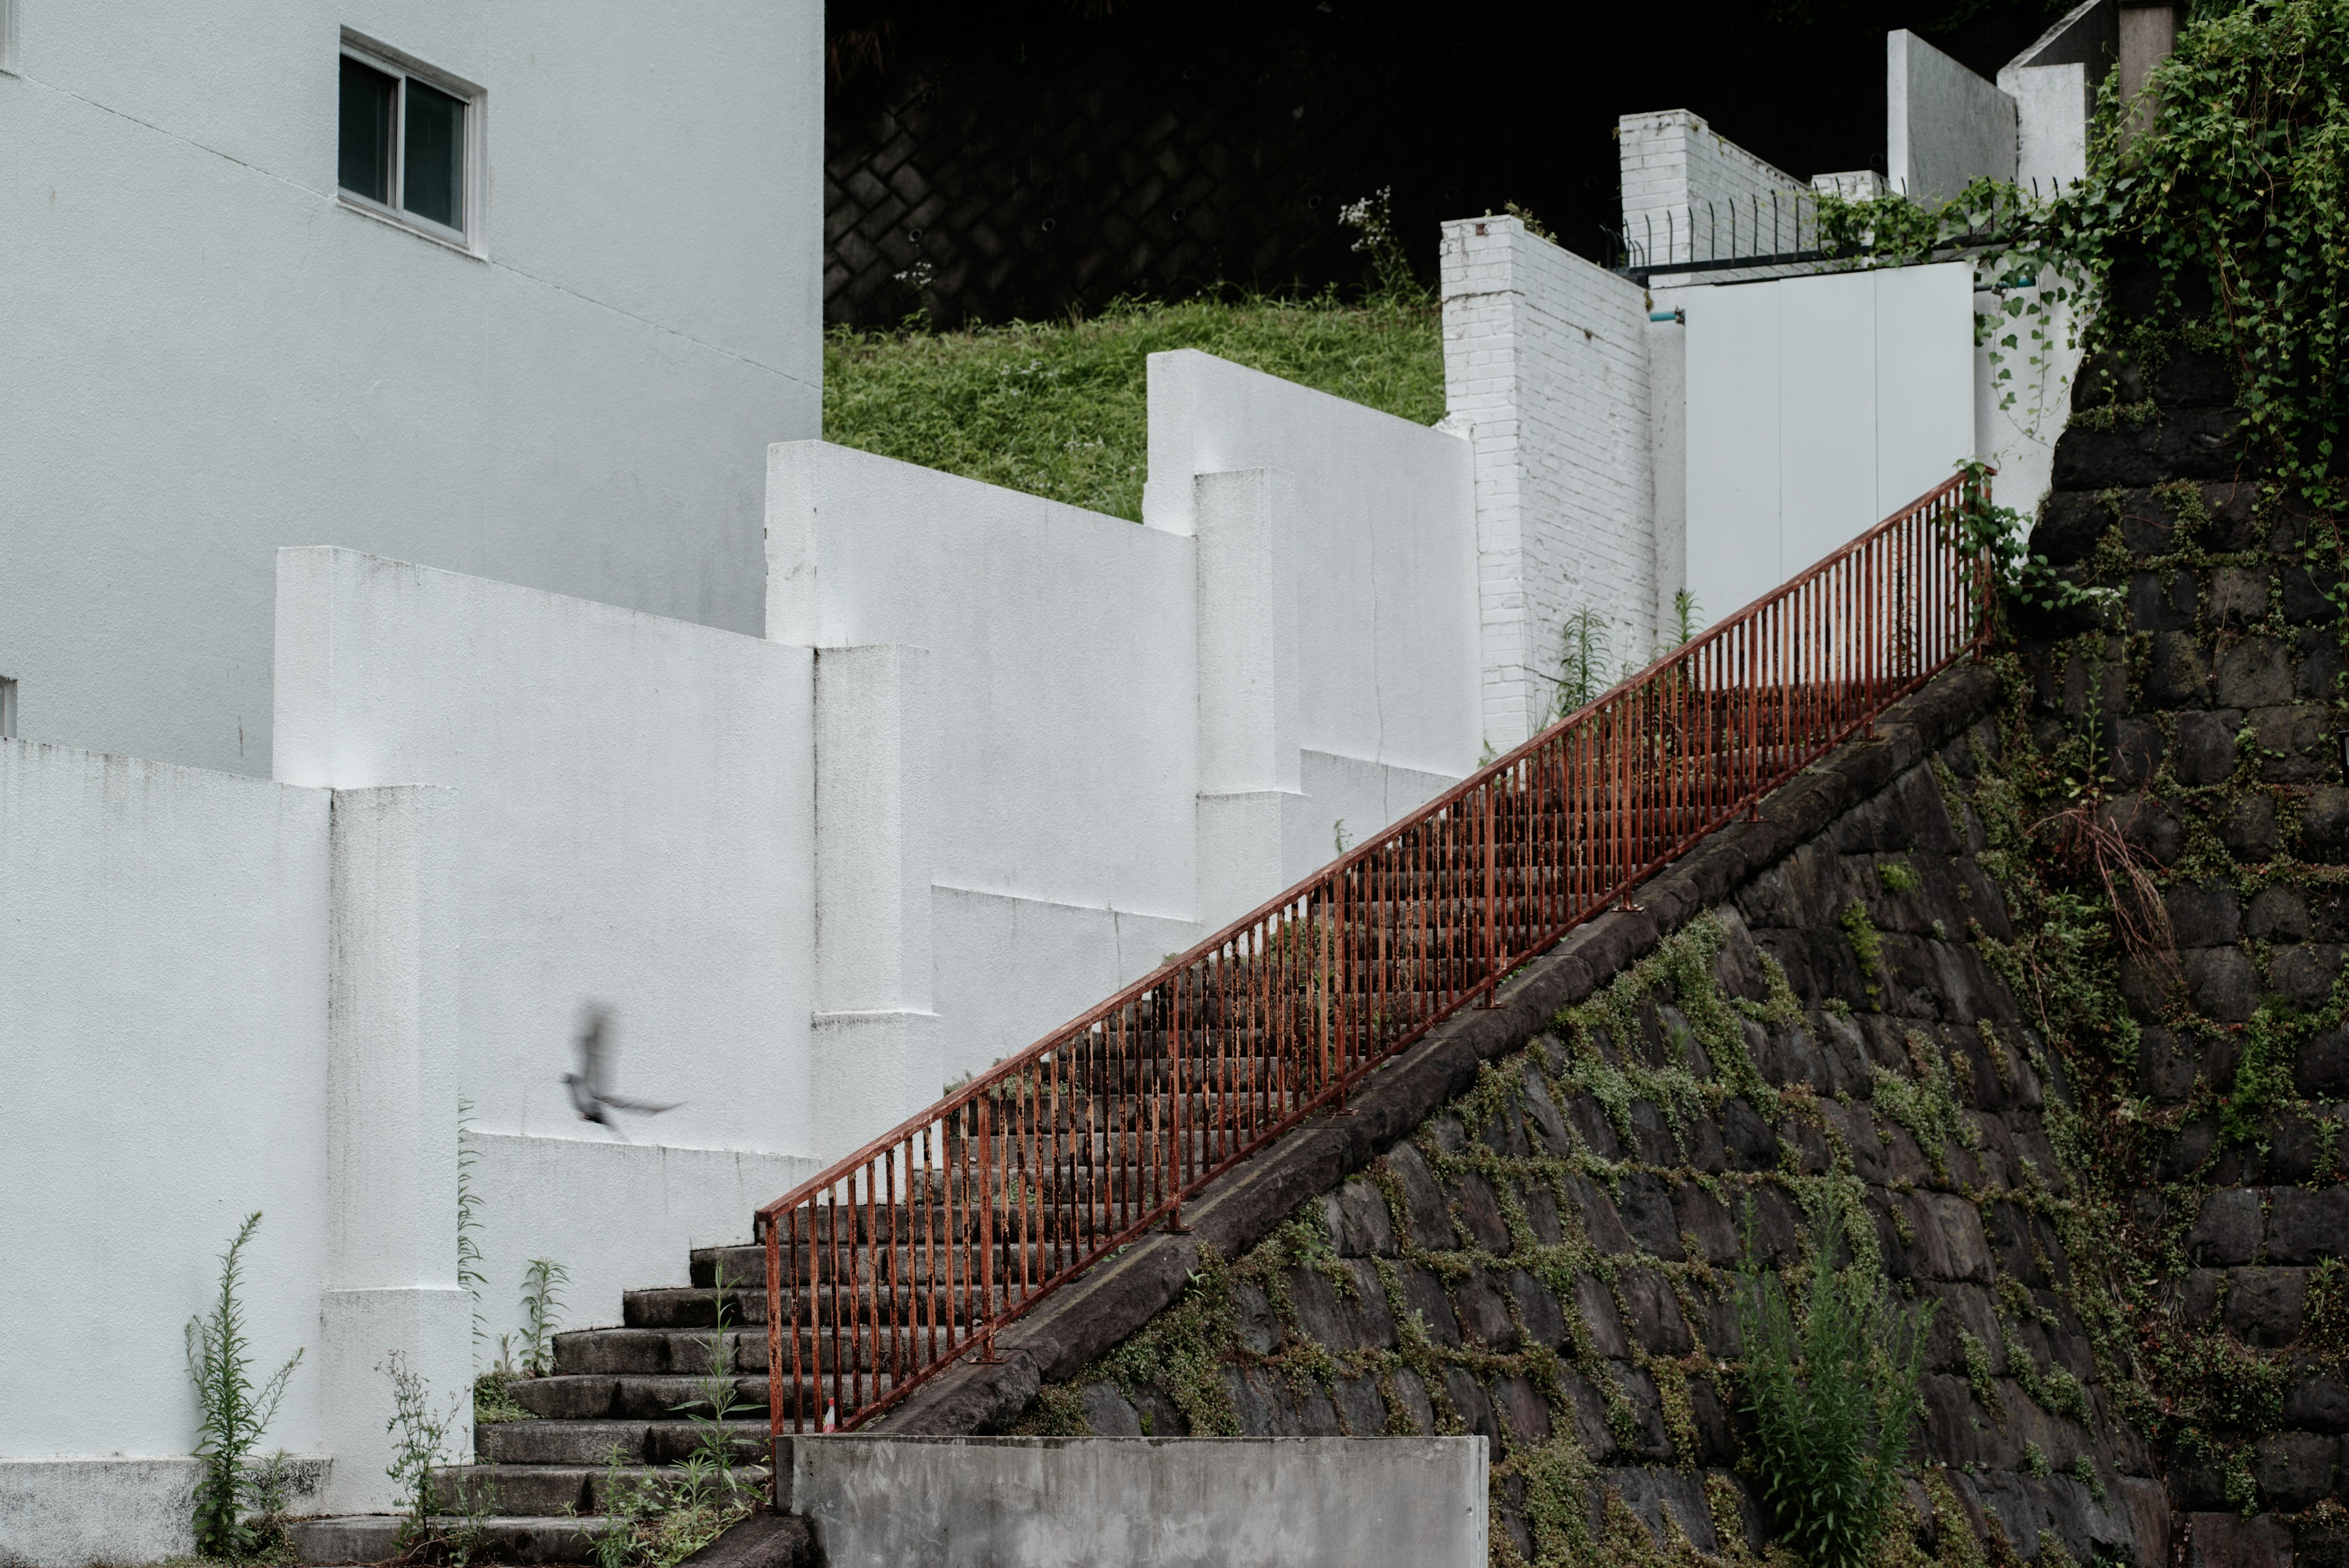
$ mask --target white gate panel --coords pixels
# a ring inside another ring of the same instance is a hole
[[[1966,263],[1688,288],[1673,294],[1686,318],[1686,581],[1707,621],[1718,621],[1838,548],[1943,479],[1974,450],[1971,269]]]

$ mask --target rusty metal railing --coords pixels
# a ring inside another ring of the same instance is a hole
[[[1185,1199],[1309,1115],[1336,1105],[1362,1075],[1464,1005],[1489,1002],[1506,976],[1847,737],[1987,637],[1992,579],[1958,525],[1971,479],[1955,477],[1784,586],[1661,659],[1336,861],[759,1211],[766,1275],[771,1428],[863,1424],[966,1354],[992,1360],[996,1332],[1092,1263],[1160,1222],[1180,1231]]]

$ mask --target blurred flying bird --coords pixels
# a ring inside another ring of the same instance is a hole
[[[577,1039],[579,1071],[563,1075],[580,1118],[601,1125],[626,1142],[626,1136],[609,1113],[617,1110],[655,1116],[677,1107],[678,1103],[658,1104],[620,1096],[611,1092],[616,1050],[609,1009],[592,1004],[585,1012],[583,1032]]]

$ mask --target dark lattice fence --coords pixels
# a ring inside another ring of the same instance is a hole
[[[1392,186],[1395,221],[1423,276],[1433,281],[1438,221],[1524,202],[1584,254],[1605,250],[1599,225],[1617,223],[1615,119],[1622,113],[1685,105],[1749,149],[1800,174],[1880,162],[1883,26],[1926,24],[1937,0],[1834,0],[1832,24],[1790,29],[1768,8],[1714,4],[1661,31],[1649,10],[1504,4],[1468,11],[1392,7],[1352,0],[1121,0],[1103,14],[1076,0],[992,7],[867,0],[897,18],[883,69],[853,69],[828,87],[825,314],[832,322],[890,326],[924,306],[939,324],[1087,311],[1127,293],[1165,297],[1215,283],[1305,292],[1360,282],[1365,267],[1336,214],[1345,202]],[[1995,0],[1969,34],[1932,36],[1970,64],[1991,70],[2038,29],[2044,0]]]
[[[1033,317],[1100,306],[1122,293],[1181,294],[1215,281],[1272,288],[1352,282],[1362,270],[1336,210],[1373,187],[1366,160],[1323,131],[1350,93],[1301,83],[1289,57],[1310,49],[1310,26],[1289,22],[1239,40],[1184,39],[1162,26],[1090,30],[1064,42],[981,44],[897,67],[835,110],[827,136],[826,318],[870,326],[894,322],[926,303],[938,319]]]

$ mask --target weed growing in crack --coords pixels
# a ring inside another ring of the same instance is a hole
[[[302,1359],[301,1348],[258,1386],[254,1381],[242,1300],[243,1251],[264,1216],[257,1210],[247,1217],[223,1254],[217,1296],[209,1313],[190,1320],[185,1330],[187,1362],[199,1403],[199,1439],[194,1453],[202,1465],[193,1498],[196,1546],[203,1555],[233,1560],[248,1558],[276,1544],[268,1523],[258,1526],[246,1516],[250,1510],[269,1515],[246,1461],[277,1410],[291,1376]]]
[[[1901,1473],[1915,1435],[1920,1379],[1933,1303],[1912,1316],[1894,1304],[1872,1260],[1837,1269],[1832,1238],[1839,1217],[1824,1199],[1812,1205],[1814,1241],[1810,1276],[1798,1315],[1781,1281],[1757,1259],[1750,1230],[1736,1301],[1745,1350],[1744,1403],[1753,1424],[1749,1467],[1786,1543],[1812,1568],[1860,1568],[1871,1561],[1901,1495]]]
[[[564,1305],[560,1290],[570,1282],[566,1268],[550,1259],[531,1259],[525,1272],[522,1303],[523,1317],[522,1345],[523,1376],[536,1377],[552,1372],[554,1362],[553,1337]]]
[[[702,1351],[702,1369],[694,1382],[695,1397],[671,1407],[675,1413],[685,1415],[696,1433],[696,1444],[688,1461],[688,1488],[699,1497],[706,1487],[711,1501],[730,1503],[741,1484],[735,1474],[736,1460],[727,1427],[730,1419],[754,1407],[740,1399],[727,1336],[729,1310],[725,1268],[722,1260],[716,1266],[712,1296],[715,1311],[713,1330],[697,1342]]]
[[[409,1363],[403,1352],[394,1349],[376,1369],[390,1378],[395,1407],[385,1426],[393,1441],[393,1459],[386,1470],[405,1503],[397,1540],[402,1554],[412,1557],[432,1550],[461,1563],[478,1548],[478,1522],[450,1532],[435,1524],[438,1499],[434,1470],[458,1458],[449,1451],[450,1434],[460,1425],[461,1397],[452,1397],[444,1413],[436,1404],[427,1379]],[[475,1521],[487,1511],[488,1489],[466,1484],[470,1478],[460,1475],[460,1509]]]

